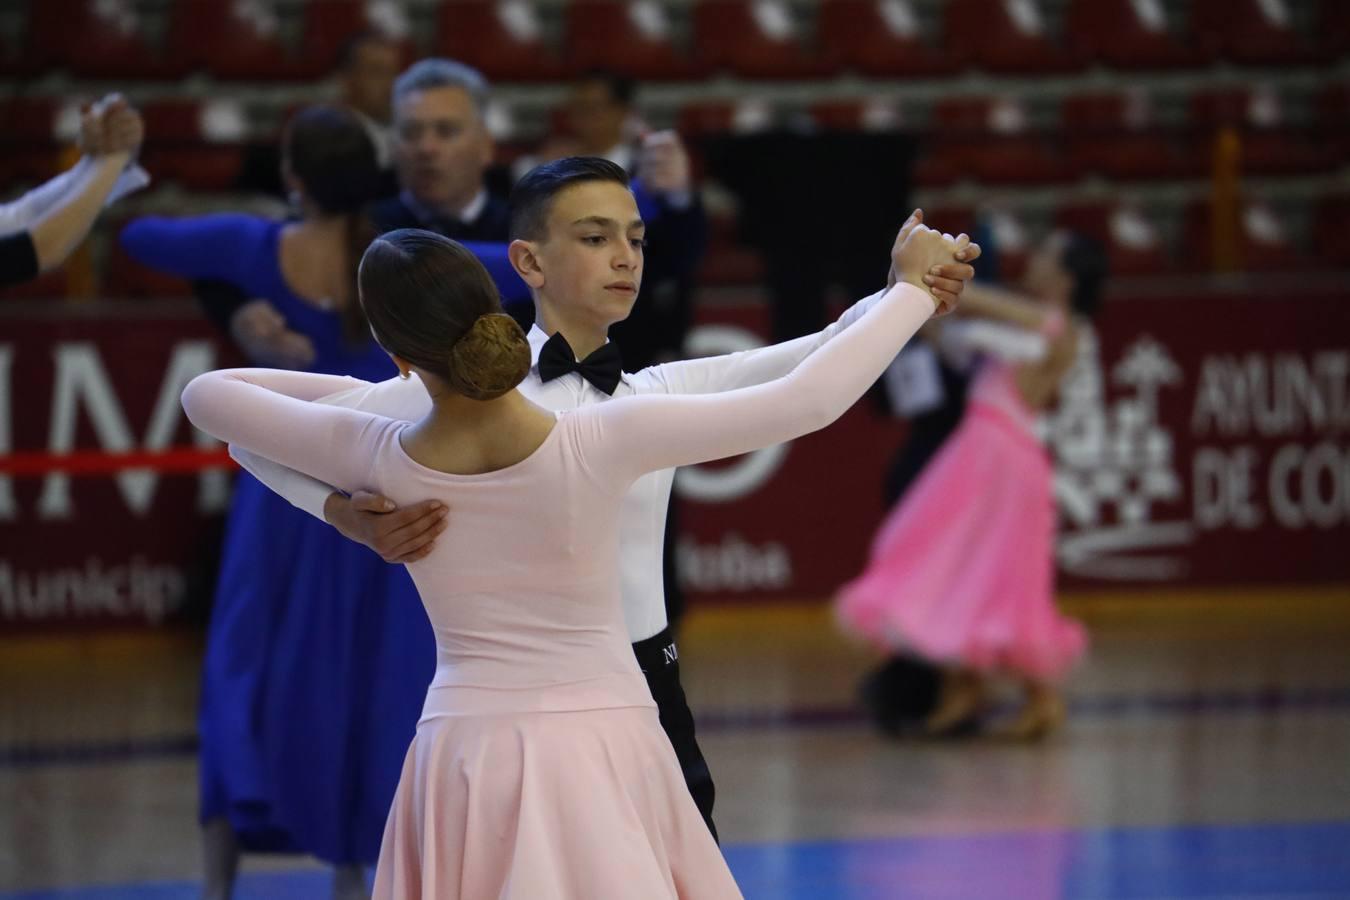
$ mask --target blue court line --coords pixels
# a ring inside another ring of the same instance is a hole
[[[1350,821],[1319,823],[1184,826],[1080,830],[1076,829],[835,841],[733,845],[725,849],[727,860],[747,900],[1078,900],[1270,900],[1275,897],[1320,900],[1350,897]],[[201,888],[194,882],[176,881],[0,893],[0,900],[195,900]],[[328,898],[331,886],[327,872],[307,870],[242,875],[238,887],[237,900]]]
[[[1069,700],[1070,716],[1081,719],[1186,716],[1202,714],[1237,714],[1350,710],[1350,687],[1289,690],[1271,687],[1252,691],[1221,691],[1082,697]],[[156,738],[0,745],[0,769],[117,762],[132,762],[195,756],[200,746],[196,735],[180,735]],[[813,707],[802,706],[779,709],[743,709],[696,714],[697,728],[702,735],[754,730],[856,726],[868,720],[857,707],[834,705]]]

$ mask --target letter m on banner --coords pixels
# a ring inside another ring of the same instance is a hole
[[[58,454],[73,451],[81,407],[87,410],[100,448],[112,452],[167,449],[172,443],[183,416],[179,399],[183,387],[194,377],[215,367],[215,349],[209,341],[191,340],[174,344],[143,440],[138,446],[95,343],[82,341],[58,343],[52,350],[54,371],[48,451]],[[150,469],[120,471],[115,477],[129,509],[139,516],[148,513],[160,476]],[[69,474],[54,472],[47,475],[38,502],[38,516],[43,519],[61,519],[73,516]],[[198,504],[204,510],[223,508],[228,495],[228,472],[206,471],[201,474]],[[12,518],[15,512],[10,484],[0,485],[0,518]],[[217,445],[214,439],[194,429],[193,442],[204,449]]]

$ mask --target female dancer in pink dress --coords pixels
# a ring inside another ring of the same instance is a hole
[[[1105,271],[1103,252],[1089,240],[1055,233],[1031,260],[1022,288],[1037,301],[1018,303],[972,285],[966,289],[970,309],[1039,329],[1046,337],[1037,360],[1015,363],[993,356],[985,359],[972,382],[962,423],[884,522],[875,538],[865,572],[839,590],[836,612],[843,628],[889,654],[910,653],[948,669],[942,699],[927,721],[928,732],[941,735],[981,711],[986,677],[997,672],[1021,680],[1027,700],[1005,735],[1026,738],[1041,736],[1061,724],[1065,712],[1056,684],[1085,651],[1086,639],[1082,626],[1059,615],[1054,602],[1054,547],[1055,517],[1051,463],[1033,428],[1036,411],[1048,405],[1075,357],[1076,328],[1064,326],[1069,310],[1086,314],[1096,303]]]
[[[738,454],[823,428],[856,401],[936,306],[922,279],[961,245],[920,226],[892,250],[900,281],[856,324],[778,381],[723,394],[632,396],[563,413],[546,412],[514,389],[530,368],[529,344],[513,320],[502,314],[493,284],[477,260],[458,244],[425,231],[399,230],[376,240],[364,255],[359,290],[373,332],[405,376],[417,375],[433,398],[433,412],[416,424],[310,402],[361,382],[336,376],[264,370],[223,371],[200,376],[184,390],[183,405],[194,424],[224,440],[348,490],[374,489],[401,504],[435,495],[450,508],[447,533],[430,554],[409,566],[437,635],[438,665],[388,820],[376,876],[376,898],[699,898],[739,897],[739,892],[690,795],[628,642],[619,599],[617,524],[621,501],[632,482],[646,472]],[[616,184],[598,214],[571,224],[569,231],[591,252],[563,274],[598,305],[628,302],[641,273],[643,229],[630,191]],[[517,240],[511,258],[528,284],[543,285],[536,259],[551,252],[548,241]]]

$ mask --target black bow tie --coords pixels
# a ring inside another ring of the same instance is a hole
[[[621,379],[622,362],[619,350],[613,342],[606,343],[578,363],[572,349],[561,333],[555,333],[542,347],[538,361],[538,367],[541,381],[546,382],[573,372],[578,373],[600,391],[612,396]]]

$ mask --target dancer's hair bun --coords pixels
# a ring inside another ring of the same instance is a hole
[[[531,366],[531,351],[524,333],[512,316],[500,313],[489,313],[477,318],[469,330],[452,346],[448,363],[448,384],[456,392],[475,400],[490,400],[501,396],[517,386],[524,378]]]

